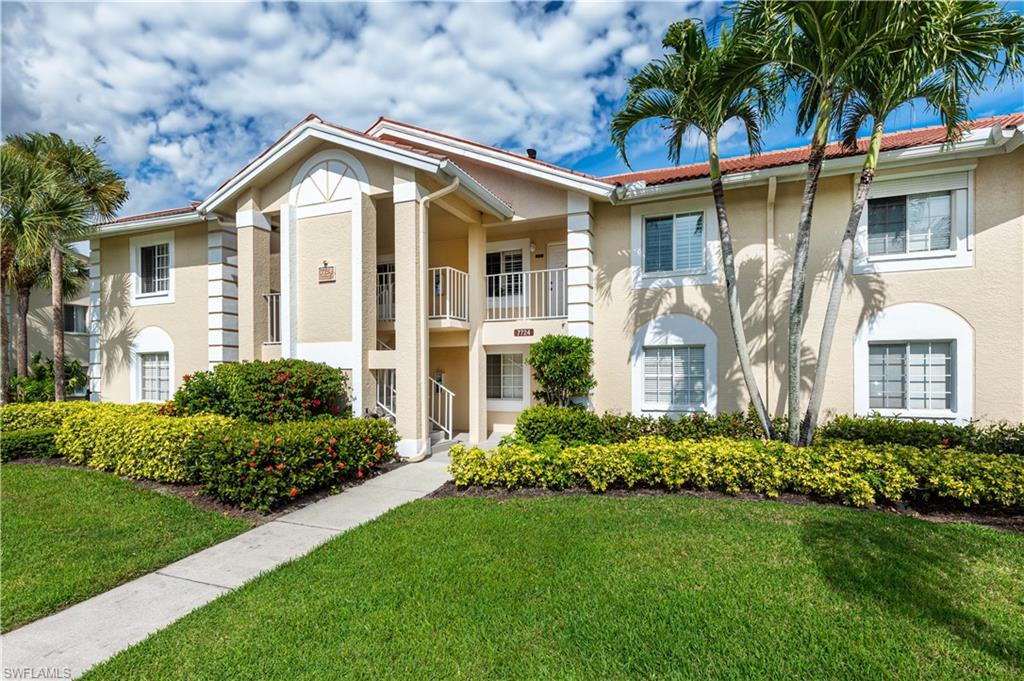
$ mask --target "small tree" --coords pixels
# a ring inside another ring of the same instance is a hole
[[[596,385],[593,375],[593,345],[591,339],[560,335],[546,335],[531,348],[526,361],[534,369],[534,376],[541,389],[533,394],[548,405],[568,406],[573,398],[587,397]]]

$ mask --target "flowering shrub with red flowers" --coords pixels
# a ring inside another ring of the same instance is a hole
[[[175,412],[182,415],[201,413],[214,413],[265,423],[306,420],[325,415],[348,416],[347,397],[347,378],[343,371],[325,364],[295,359],[220,364],[211,371],[201,371],[183,377],[183,383],[174,396]]]
[[[380,419],[334,419],[326,418],[313,421],[267,424],[239,421],[230,426],[214,428],[196,435],[192,447],[192,465],[204,492],[241,507],[265,512],[289,499],[312,491],[336,488],[346,481],[368,477],[378,466],[396,458],[397,433],[388,421]]]

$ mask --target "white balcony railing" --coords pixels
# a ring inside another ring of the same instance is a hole
[[[267,306],[267,343],[281,343],[280,326],[280,293],[264,294]]]
[[[428,309],[428,319],[453,319],[463,321],[468,321],[468,274],[464,272],[451,267],[437,267],[429,269],[428,278],[430,287]]]
[[[567,270],[564,268],[487,275],[487,320],[497,321],[504,320],[563,318],[567,316]]]
[[[395,272],[379,272],[377,275],[377,319],[380,321],[394,321],[395,317]]]

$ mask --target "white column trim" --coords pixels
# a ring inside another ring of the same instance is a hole
[[[566,330],[569,335],[586,338],[593,338],[594,277],[593,272],[593,225],[592,204],[590,198],[585,195],[569,192],[567,196],[567,278],[568,298]]]
[[[101,260],[101,240],[93,238],[90,242],[89,269],[89,297],[88,320],[89,327],[88,354],[88,383],[91,401],[101,401],[102,367],[102,352],[101,348],[102,326],[102,295]]]
[[[281,356],[287,358],[296,357],[297,325],[297,284],[295,267],[296,247],[296,224],[295,207],[288,202],[280,206],[281,237],[280,258],[280,292]]]
[[[238,304],[237,232],[234,227],[226,227],[218,221],[210,221],[208,225],[207,268],[208,274],[208,365],[212,369],[216,364],[239,361],[238,316]],[[234,306],[228,305],[229,300]]]
[[[352,356],[351,379],[351,404],[353,416],[362,416],[363,361],[364,357],[363,338],[363,234],[364,226],[362,220],[363,208],[361,187],[352,199],[351,240],[351,330]]]

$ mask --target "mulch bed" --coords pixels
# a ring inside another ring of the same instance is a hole
[[[860,508],[851,507],[807,495],[785,493],[771,499],[763,495],[748,493],[733,495],[707,490],[686,490],[672,491],[656,488],[612,488],[602,494],[609,497],[684,496],[715,500],[727,499],[754,502],[774,501],[792,505],[818,505],[851,508],[865,512],[880,512],[912,517],[934,523],[971,523],[1016,533],[1024,534],[1024,509],[1009,510],[995,507],[976,507],[967,511],[951,502],[903,504],[878,504]],[[541,488],[510,489],[473,486],[460,488],[453,482],[449,481],[426,498],[467,497],[491,498],[501,501],[524,498],[597,494],[587,488],[573,488],[561,490],[553,490]]]
[[[201,486],[192,484],[159,482],[150,480],[135,479],[119,476],[140,488],[180,497],[193,506],[201,510],[218,513],[224,516],[244,519],[255,527],[277,519],[286,514],[316,502],[331,495],[362,484],[376,476],[406,465],[400,461],[392,461],[374,467],[371,475],[365,476],[363,480],[349,482],[335,491],[321,490],[309,493],[290,500],[282,506],[266,514],[255,511],[244,510],[202,492]],[[23,458],[5,462],[4,466],[10,465],[31,464],[88,470],[95,470],[82,465],[72,464],[62,458]],[[110,475],[114,473],[104,472]]]

